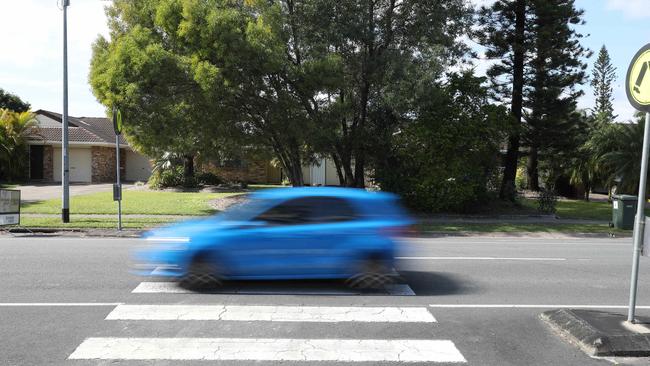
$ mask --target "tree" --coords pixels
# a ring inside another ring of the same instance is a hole
[[[300,2],[293,0],[217,0],[195,1],[165,0],[116,0],[110,8],[111,42],[101,39],[96,44],[91,79],[96,95],[107,106],[117,104],[131,116],[132,126],[125,125],[126,132],[144,148],[168,151],[181,151],[206,145],[222,136],[236,136],[242,144],[262,145],[273,151],[293,184],[303,185],[302,165],[317,153],[331,156],[344,185],[362,187],[376,139],[371,133],[387,113],[408,114],[407,98],[398,95],[418,80],[417,68],[440,71],[464,54],[463,48],[457,40],[467,26],[467,8],[462,0],[425,1],[407,0],[358,0],[346,2],[323,0]]]
[[[616,80],[616,68],[612,65],[610,56],[604,44],[600,50],[593,69],[591,84],[595,98],[595,104],[594,113],[597,117],[597,121],[608,122],[613,121],[616,117],[613,113],[613,84]]]
[[[464,2],[456,0],[431,1],[405,0],[357,0],[347,1],[321,0],[312,2],[315,6],[302,5],[296,19],[302,19],[299,25],[302,48],[301,54],[308,59],[333,59],[338,64],[339,72],[332,88],[325,90],[326,99],[315,96],[306,99],[312,101],[308,110],[326,130],[325,138],[327,143],[324,151],[332,157],[340,179],[346,186],[361,187],[365,185],[365,173],[373,158],[374,150],[383,143],[379,138],[395,131],[399,124],[412,109],[407,92],[417,86],[419,76],[426,74],[442,76],[441,72],[448,66],[457,62],[465,52],[464,47],[456,40],[467,31],[470,13]],[[392,119],[395,123],[387,124]]]
[[[185,182],[191,182],[194,174],[194,156],[215,146],[228,134],[223,122],[229,114],[220,107],[218,96],[207,98],[198,76],[202,72],[208,72],[186,52],[185,40],[179,36],[178,24],[172,24],[181,14],[181,1],[139,0],[135,1],[117,0],[107,8],[110,31],[110,41],[101,37],[94,43],[89,80],[94,94],[110,113],[114,105],[123,113],[125,135],[134,146],[149,156],[162,157],[166,152],[183,157]]]
[[[485,78],[478,78],[469,73],[449,75],[446,83],[436,82],[420,90],[416,90],[418,107],[414,113],[414,120],[403,127],[400,133],[390,137],[390,149],[376,166],[375,179],[383,189],[400,194],[409,206],[419,211],[429,212],[450,211],[465,212],[475,210],[480,204],[490,199],[490,184],[497,171],[500,142],[505,138],[507,129],[504,125],[508,111],[504,108],[489,104],[487,88],[483,84]]]
[[[0,87],[0,109],[8,109],[12,111],[19,112],[27,112],[30,108],[30,104],[21,100],[18,96],[5,91]]]
[[[501,60],[489,68],[487,73],[491,80],[495,97],[505,103],[509,100],[513,126],[508,138],[507,152],[505,157],[503,177],[501,183],[499,195],[501,199],[514,200],[516,191],[515,181],[519,155],[524,89],[525,62],[527,53],[530,46],[527,41],[527,0],[498,0],[489,8],[484,7],[479,10],[479,22],[480,28],[479,37],[480,43],[487,47],[486,58]]]
[[[585,24],[582,19],[583,11],[575,8],[574,0],[536,0],[531,3],[531,11],[534,15],[533,29],[534,39],[534,55],[531,62],[533,75],[529,83],[530,90],[526,105],[530,112],[526,119],[526,131],[525,138],[529,151],[527,171],[529,189],[537,191],[540,189],[539,180],[539,160],[548,159],[551,167],[558,161],[559,154],[565,154],[573,151],[580,145],[575,137],[583,126],[579,125],[580,119],[575,117],[577,100],[584,92],[576,88],[586,80],[586,65],[582,59],[589,56],[589,52],[580,45],[579,41],[583,36],[574,29],[576,25]]]
[[[27,137],[35,133],[38,125],[33,113],[29,112],[15,112],[8,109],[0,109],[0,178],[10,181],[24,179],[26,175],[28,162],[25,158],[28,153]]]
[[[635,194],[638,192],[639,180],[639,174],[641,166],[641,159],[645,122],[645,116],[641,113],[637,113],[637,120],[635,123],[617,124],[609,124],[604,126],[602,135],[597,142],[602,142],[596,151],[600,169],[607,174],[606,178],[610,185],[616,185],[618,193],[626,193]]]

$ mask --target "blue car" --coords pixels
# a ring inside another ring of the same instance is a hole
[[[347,279],[350,286],[361,288],[379,287],[391,279],[394,258],[398,248],[395,238],[412,223],[398,203],[397,197],[391,194],[354,189],[322,187],[261,190],[250,195],[250,200],[222,213],[203,220],[185,222],[147,232],[145,237],[153,246],[136,253],[136,261],[146,268],[145,275],[155,268],[154,274],[176,278],[183,287],[194,289],[206,289],[220,285],[223,280],[343,279]]]

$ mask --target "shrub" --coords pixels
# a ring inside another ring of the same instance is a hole
[[[171,187],[175,187],[184,186],[183,171],[182,167],[172,167],[167,169],[161,170],[156,170],[151,176],[148,182],[149,187],[155,189],[159,189]]]
[[[545,214],[554,214],[556,211],[557,199],[557,195],[554,190],[547,189],[543,189],[540,193],[537,204],[538,204],[538,212]]]
[[[426,90],[418,101],[418,110],[413,120],[399,128],[398,133],[382,137],[375,150],[374,179],[383,190],[399,194],[410,208],[423,212],[468,212],[475,211],[495,197],[499,157],[499,146],[505,135],[509,118],[505,109],[487,103],[487,90],[481,85],[482,80],[469,75],[451,76],[449,83],[444,85],[434,85]]]
[[[527,180],[527,176],[525,168],[521,167],[519,167],[516,172],[515,185],[517,190],[523,190],[527,188],[528,184]]]
[[[211,172],[201,172],[196,175],[196,180],[199,185],[217,185],[222,184],[225,182],[222,178],[215,174]]]

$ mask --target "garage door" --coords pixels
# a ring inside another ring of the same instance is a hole
[[[149,179],[152,170],[150,162],[148,158],[138,153],[131,151],[127,150],[126,157],[126,175],[125,180],[130,181],[140,181],[145,182]]]
[[[92,156],[90,148],[69,148],[70,182],[81,182],[90,183],[92,176]],[[62,163],[61,148],[54,148],[54,180],[60,182],[62,179]]]

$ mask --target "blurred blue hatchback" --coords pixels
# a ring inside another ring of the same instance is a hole
[[[154,245],[136,252],[135,257],[142,274],[175,277],[184,288],[203,289],[219,286],[223,280],[347,279],[350,286],[362,288],[378,287],[390,281],[394,258],[398,249],[395,237],[404,231],[412,222],[399,205],[397,197],[391,194],[354,189],[322,187],[309,188],[285,188],[264,190],[251,194],[250,200],[222,213],[203,220],[185,222],[147,232],[144,237]]]

